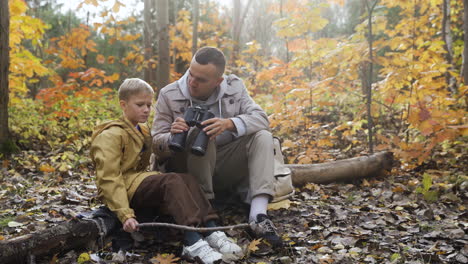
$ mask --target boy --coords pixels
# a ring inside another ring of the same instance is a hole
[[[138,224],[137,215],[147,211],[157,210],[171,215],[177,224],[192,226],[202,226],[213,227],[217,216],[195,180],[190,175],[170,173],[162,174],[146,170],[149,164],[152,139],[146,122],[150,114],[154,93],[150,85],[138,78],[124,80],[118,91],[123,115],[120,119],[104,123],[96,127],[93,133],[90,154],[96,169],[96,182],[98,189],[98,195],[107,207],[116,214],[126,232],[133,232],[138,230]],[[224,233],[219,231],[210,233],[204,238],[200,233],[187,230],[184,234],[184,245],[182,255],[189,259],[197,259],[209,264],[221,261],[223,254],[241,254],[241,248],[230,240]]]

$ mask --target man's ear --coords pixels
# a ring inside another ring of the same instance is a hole
[[[217,81],[216,86],[220,85],[220,84],[224,79],[224,77],[219,77],[219,79]]]

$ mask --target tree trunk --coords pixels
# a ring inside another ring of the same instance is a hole
[[[199,14],[199,0],[193,0],[192,19],[193,23],[192,36],[192,57],[193,57],[198,49],[198,34]]]
[[[169,84],[170,64],[169,38],[169,33],[168,29],[169,25],[169,15],[168,0],[157,0],[158,28],[158,56],[157,79],[157,84],[158,90]]]
[[[156,77],[154,55],[154,51],[152,43],[154,42],[154,28],[152,23],[152,19],[154,10],[154,3],[153,5],[154,0],[144,0],[144,8],[143,12],[144,18],[144,55],[146,66],[144,69],[144,80],[151,85],[154,86],[156,85]]]
[[[367,100],[366,104],[367,108],[368,134],[369,151],[372,155],[373,151],[373,122],[371,109],[372,103],[372,94],[373,72],[373,43],[372,20],[372,14],[375,7],[378,1],[379,0],[375,0],[372,4],[365,0],[366,5],[368,13],[368,33],[369,55],[369,66],[368,79],[366,83],[367,85],[366,89],[367,95]]]
[[[232,36],[234,45],[233,48],[231,61],[233,70],[237,65],[237,61],[240,57],[241,35],[243,24],[247,15],[250,6],[253,0],[248,1],[243,11],[242,9],[242,5],[240,0],[233,0],[233,17]]]
[[[464,86],[468,84],[468,0],[464,0],[464,42],[463,59],[462,74]]]
[[[446,81],[449,91],[453,94],[457,93],[457,87],[455,78],[450,73],[450,71],[453,71],[453,42],[451,34],[450,19],[450,0],[444,0],[443,2],[442,33],[442,37],[444,41],[444,48],[446,51],[445,57],[449,65],[449,70],[445,72]]]
[[[9,58],[9,9],[8,0],[0,0],[0,150],[4,150],[4,148],[9,140],[9,117],[8,113],[9,93],[9,79],[8,79],[10,59]]]
[[[387,171],[391,170],[393,162],[393,153],[389,152],[380,152],[373,155],[335,161],[326,163],[314,164],[307,164],[301,165],[299,164],[285,165],[292,170],[292,180],[294,186],[300,186],[309,183],[313,183],[322,184],[343,181],[347,181],[380,175]]]

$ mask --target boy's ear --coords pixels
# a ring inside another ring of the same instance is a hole
[[[126,101],[124,100],[120,100],[119,103],[121,108],[124,109],[126,106]]]

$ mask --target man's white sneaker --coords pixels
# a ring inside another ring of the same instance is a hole
[[[194,244],[190,246],[183,246],[182,256],[192,261],[200,262],[206,264],[211,264],[220,263],[222,260],[222,254],[214,250],[207,242],[201,239]]]
[[[238,256],[242,255],[242,249],[231,239],[227,237],[225,233],[220,231],[215,231],[217,232],[214,232],[209,236],[205,238],[209,245],[213,248],[217,250],[224,255],[231,254]]]

